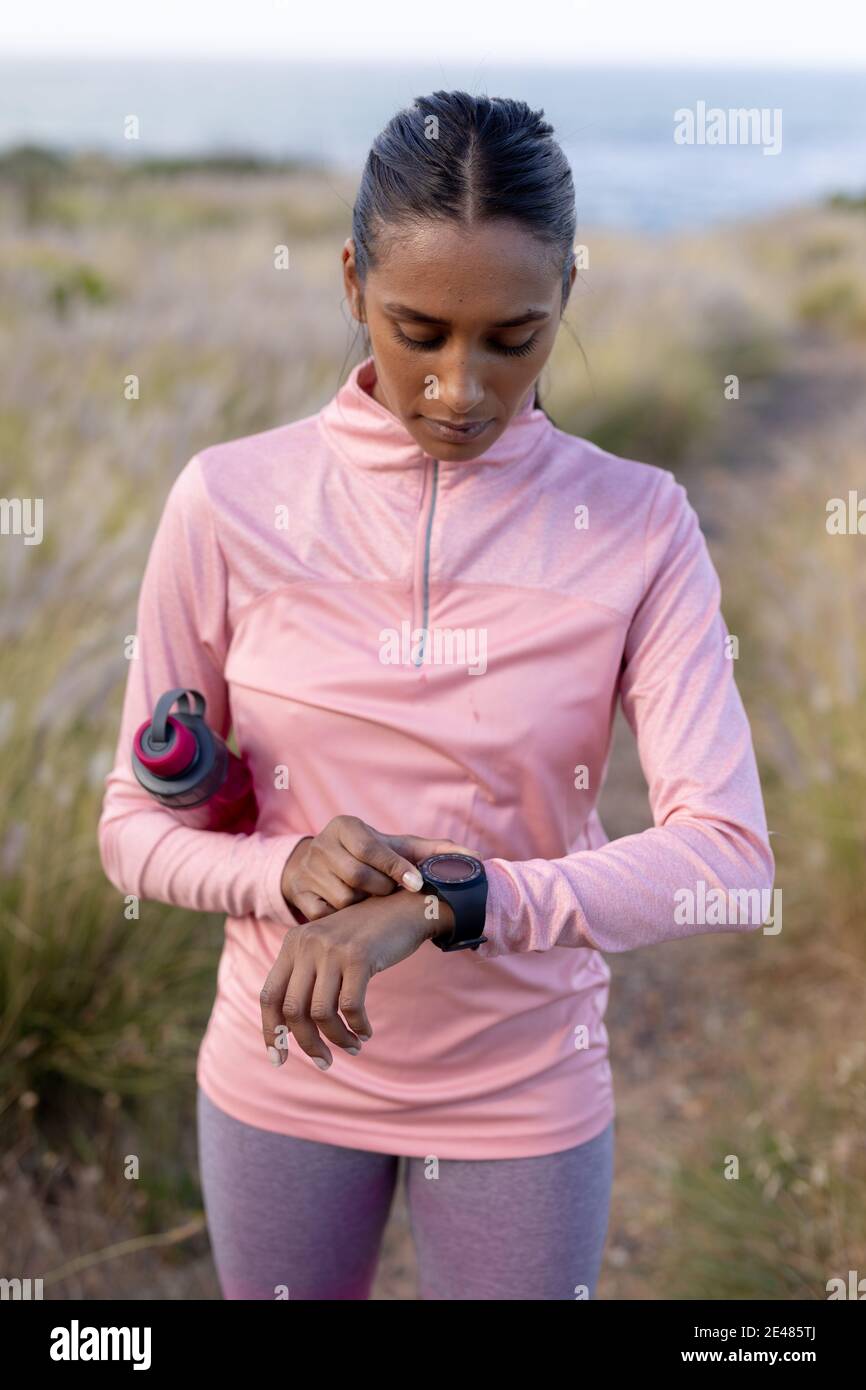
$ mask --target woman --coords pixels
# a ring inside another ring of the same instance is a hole
[[[202,450],[172,485],[145,573],[116,763],[108,779],[99,837],[107,874],[122,891],[228,916],[216,1000],[198,1060],[200,1166],[213,1250],[225,1298],[363,1299],[368,1296],[402,1154],[423,1299],[568,1299],[593,1297],[608,1225],[614,1105],[604,1017],[610,973],[602,954],[719,928],[677,911],[682,892],[770,890],[774,867],[747,718],[727,658],[718,580],[687,494],[667,470],[616,457],[553,427],[535,391],[574,281],[574,184],[551,127],[522,102],[438,92],[394,116],[368,155],[342,264],[352,314],[369,329],[368,354],[320,411],[302,420]],[[232,724],[255,779],[261,817],[249,836],[188,827],[146,797],[129,770],[131,737],[164,689],[193,686],[206,696],[209,721],[225,736]],[[597,813],[617,698],[637,739],[655,827],[609,843]]]

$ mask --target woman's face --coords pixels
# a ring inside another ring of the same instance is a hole
[[[343,251],[344,284],[354,317],[367,324],[376,370],[373,398],[396,415],[425,452],[444,460],[470,460],[487,451],[503,432],[533,387],[552,349],[561,315],[561,272],[551,251],[518,222],[501,218],[467,231],[450,222],[429,222],[400,234],[388,243],[377,269],[369,271],[363,290],[357,276],[353,238],[348,238]],[[462,437],[440,429],[435,422],[480,424],[484,427]]]

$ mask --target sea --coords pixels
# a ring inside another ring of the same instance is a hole
[[[688,68],[521,68],[472,63],[311,64],[306,62],[79,58],[0,61],[0,154],[21,143],[44,145],[62,152],[103,151],[124,158],[228,154],[297,159],[360,175],[371,141],[396,111],[424,93],[452,89],[517,98],[544,112],[569,160],[575,181],[578,226],[598,225],[652,235],[734,221],[841,194],[857,198],[866,195],[866,72]],[[124,121],[130,114],[138,118],[138,139],[124,138]],[[743,125],[736,112],[757,113]]]

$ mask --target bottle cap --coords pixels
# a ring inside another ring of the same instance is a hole
[[[170,715],[165,720],[166,740],[162,743],[155,742],[150,736],[153,721],[147,719],[138,729],[134,738],[134,750],[143,767],[159,778],[170,778],[183,773],[192,763],[197,755],[198,745],[194,734],[190,728]]]

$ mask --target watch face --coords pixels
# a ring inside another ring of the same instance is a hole
[[[479,870],[479,865],[477,861],[467,856],[454,854],[431,857],[424,862],[423,871],[430,879],[444,883],[458,883],[468,881],[478,876]]]

